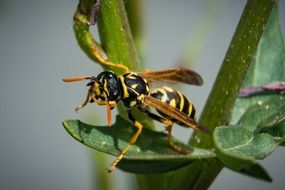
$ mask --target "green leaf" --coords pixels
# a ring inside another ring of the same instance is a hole
[[[217,149],[217,155],[226,166],[234,170],[238,171],[249,164],[253,163],[257,160],[263,159],[271,153],[278,145],[278,141],[273,138],[270,134],[263,133],[255,135],[250,131],[243,127],[239,126],[223,126],[216,129],[214,133],[215,145]]]
[[[285,97],[282,96],[284,95],[274,95],[276,96],[271,96],[271,98],[265,102],[259,101],[254,105],[253,105],[247,109],[246,113],[241,117],[237,125],[238,125],[245,127],[246,125],[246,129],[252,132],[258,132],[263,128],[269,128],[277,125],[280,123],[284,122],[285,118]]]
[[[248,175],[255,177],[259,169],[252,167],[257,160],[263,159],[268,156],[280,145],[284,144],[285,130],[284,124],[285,100],[284,94],[272,94],[261,94],[237,99],[232,114],[230,124],[234,124],[234,126],[226,126],[217,128],[214,132],[214,143],[217,149],[217,155],[226,166],[238,172],[242,173],[250,168]],[[243,84],[243,88],[260,86],[277,81],[285,81],[285,50],[284,43],[281,31],[280,31],[277,5],[272,11],[264,32],[257,49],[256,54],[250,65],[247,75]],[[257,177],[261,179],[266,179],[266,175]]]
[[[272,97],[269,101],[254,105],[247,109],[247,110],[241,118],[237,125],[231,126],[222,126],[215,129],[213,139],[214,137],[215,146],[217,150],[217,155],[226,166],[234,170],[239,171],[255,162],[256,160],[260,160],[265,158],[273,152],[277,148],[280,143],[284,142],[285,138],[285,124],[284,120],[285,110],[285,100],[282,95]]]
[[[285,81],[285,50],[283,36],[279,26],[278,9],[276,5],[271,13],[266,27],[262,37],[259,43],[256,54],[253,60],[253,62],[250,66],[244,82],[242,87],[250,87],[259,86],[276,81]],[[270,99],[275,94],[267,95],[260,95],[252,96],[245,98],[238,98],[235,105],[232,115],[231,123],[236,123],[247,109],[251,106],[259,102],[263,102]]]
[[[259,179],[261,179],[268,182],[272,182],[272,178],[270,176],[262,166],[258,164],[251,164],[246,167],[242,168],[239,172],[241,173],[249,176],[252,177]]]
[[[148,173],[163,172],[177,169],[186,165],[197,159],[210,158],[215,156],[214,152],[204,149],[200,149],[191,147],[176,140],[173,141],[180,146],[188,150],[189,154],[185,155],[180,154],[175,151],[168,145],[167,138],[167,134],[150,130],[146,128],[144,128],[137,141],[129,150],[122,161],[120,162],[119,167],[126,171],[138,173]],[[120,151],[127,145],[136,129],[132,125],[132,124],[122,118],[118,114],[115,124],[109,128],[106,126],[94,126],[86,124],[78,120],[67,120],[63,122],[63,125],[69,134],[77,140],[85,145],[102,152],[116,156],[119,155]]]
[[[141,68],[137,55],[134,42],[131,33],[127,16],[125,9],[125,1],[121,0],[106,0],[101,2],[101,7],[99,15],[98,24],[98,30],[101,42],[104,48],[104,49],[108,56],[109,60],[126,66],[132,70],[139,69]],[[115,69],[109,68],[113,70]]]
[[[259,0],[248,0],[237,28],[230,44],[222,65],[216,78],[215,82],[200,118],[199,122],[210,129],[212,132],[218,126],[230,124],[235,124],[236,122],[231,122],[231,118],[238,92],[241,87],[250,66],[256,56],[256,52],[260,41],[263,36],[264,32],[268,27],[268,22],[273,8],[276,8],[277,1]],[[211,159],[203,168],[199,168],[199,173],[193,184],[192,182],[190,186],[199,189],[207,189],[224,166],[222,162],[216,159]],[[194,132],[190,142],[200,147],[206,148],[210,148],[214,146],[213,137],[207,137]],[[234,117],[235,121],[239,121],[239,117]],[[242,106],[240,109],[244,109]]]

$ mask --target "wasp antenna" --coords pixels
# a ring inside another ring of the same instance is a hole
[[[92,78],[91,77],[82,76],[80,77],[65,78],[61,79],[65,82],[75,82],[84,80],[88,80]]]

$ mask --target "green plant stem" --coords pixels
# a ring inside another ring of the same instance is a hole
[[[133,0],[131,1],[126,1],[125,3],[126,11],[128,15],[128,18],[132,34],[132,35],[134,39],[138,37],[139,38],[142,34],[141,35],[142,29],[142,20],[141,15],[143,10],[142,9],[142,2],[139,1],[141,0]]]
[[[109,58],[109,60],[127,66],[132,70],[139,69],[139,63],[130,29],[125,9],[123,0],[101,0],[101,7],[99,15],[98,24],[98,28],[101,42],[103,46],[105,51]]]
[[[144,66],[143,60],[144,56],[144,48],[143,33],[144,24],[143,19],[143,13],[145,12],[144,7],[145,1],[136,0],[132,0],[130,1],[125,1],[125,5],[131,30],[135,45],[136,45],[136,49],[141,62],[142,66]]]
[[[249,0],[247,3],[228,50],[225,57],[221,68],[218,74],[213,87],[199,121],[201,123],[206,126],[212,131],[216,127],[230,123],[230,118],[237,95],[245,77],[249,66],[253,60],[259,42],[265,28],[272,9],[277,2],[273,0]],[[223,167],[222,163],[217,159],[213,159],[200,169],[200,174],[196,180],[192,185],[193,189],[207,189],[219,173]],[[212,148],[213,146],[212,136],[208,136],[203,134],[194,133],[190,140],[190,144],[196,146],[206,148]]]
[[[215,127],[229,123],[229,121],[231,114],[237,95],[245,77],[250,64],[254,58],[258,44],[264,30],[272,9],[276,2],[273,0],[249,0],[247,3],[228,50],[216,79],[213,87],[199,121],[213,131]],[[191,144],[201,147],[210,148],[212,144],[211,136],[195,133],[191,140]]]
[[[96,62],[98,62],[97,58],[96,57],[93,52],[95,51],[102,52],[102,48],[101,48],[100,44],[95,41],[91,32],[90,31],[90,27],[89,20],[91,13],[91,8],[94,3],[94,1],[88,0],[80,0],[79,4],[74,14],[73,21],[73,28],[76,39],[79,45],[85,54],[92,60]]]

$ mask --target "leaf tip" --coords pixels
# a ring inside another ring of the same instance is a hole
[[[72,120],[66,119],[62,121],[62,125],[68,132],[68,130],[70,126],[70,122],[74,120]]]

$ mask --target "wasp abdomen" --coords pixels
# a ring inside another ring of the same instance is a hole
[[[164,87],[156,89],[150,93],[150,97],[151,96],[161,101],[162,102],[167,104],[175,108],[184,113],[191,118],[195,120],[196,114],[196,113],[195,109],[192,103],[181,93],[169,87]],[[178,122],[172,118],[158,111],[162,116],[180,124],[182,123]]]

